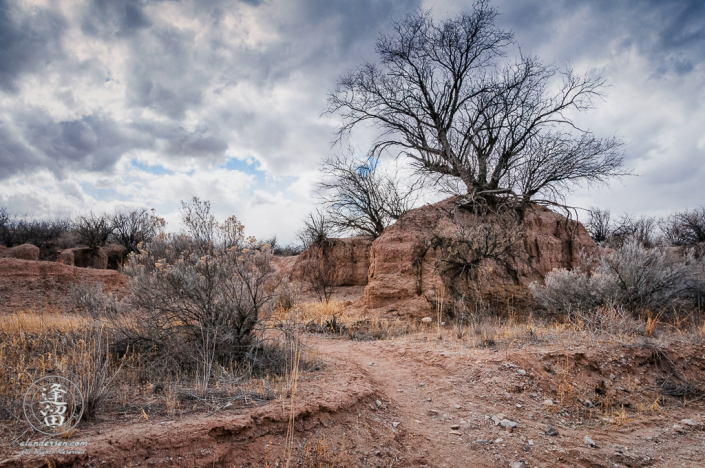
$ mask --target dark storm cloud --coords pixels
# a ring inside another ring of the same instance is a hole
[[[114,35],[118,37],[123,37],[132,36],[140,30],[149,27],[151,23],[143,11],[143,2],[138,0],[92,0],[89,7],[86,11],[82,23],[82,29],[84,33],[94,36]]]
[[[41,157],[34,152],[25,144],[17,138],[16,132],[5,123],[0,120],[0,181],[18,172],[41,169]]]
[[[39,71],[50,62],[62,55],[60,38],[63,33],[65,25],[64,19],[50,11],[42,10],[31,12],[24,11],[6,0],[0,0],[0,90],[10,94],[17,91],[17,81],[23,73]]]
[[[29,174],[41,169],[48,169],[61,178],[75,170],[100,172],[109,170],[124,153],[132,149],[149,147],[153,144],[150,138],[137,134],[114,120],[90,114],[80,119],[56,122],[40,111],[35,110],[16,116],[14,129],[0,123],[0,179],[19,173]],[[21,135],[22,139],[16,136]]]
[[[201,167],[223,164],[226,157],[258,158],[273,175],[292,175],[311,170],[330,149],[335,117],[318,118],[339,77],[367,60],[375,60],[374,45],[379,32],[389,31],[392,19],[401,19],[421,6],[420,0],[281,0],[171,0],[89,0],[78,8],[22,9],[0,0],[0,92],[6,92],[8,107],[0,112],[0,178],[47,168],[62,178],[74,170],[110,172],[121,157],[135,150],[149,150],[146,156],[171,160],[176,164],[194,161]],[[633,54],[648,63],[643,76],[632,76],[636,88],[649,79],[651,87],[677,76],[690,84],[705,67],[705,1],[579,0],[547,1],[529,0],[496,0],[500,26],[513,30],[523,51],[559,65],[568,60],[604,68],[608,84],[616,83],[626,64],[613,56]],[[629,162],[669,157],[669,141],[661,139],[661,129],[677,125],[668,117],[647,119],[637,113],[611,121],[607,132],[625,136]],[[678,141],[679,161],[669,170],[655,170],[641,179],[669,185],[687,175],[687,167],[702,165],[703,150],[698,149],[698,136],[692,132]],[[29,105],[22,94],[23,76],[46,73],[51,64],[53,84]],[[702,106],[702,95],[687,96],[687,88],[669,90],[669,96],[691,111]],[[438,0],[433,9],[435,17],[471,7],[472,1]],[[92,106],[80,97],[88,91],[105,99]],[[52,109],[38,110],[46,94],[58,104]],[[640,91],[633,100],[646,99],[648,91]]]
[[[577,0],[558,2],[538,2],[531,0],[501,0],[499,4],[501,25],[515,31],[518,43],[530,54],[542,46],[547,46],[559,61],[588,57],[594,59],[605,57],[608,45],[617,40],[617,50],[626,51],[633,47],[653,64],[655,77],[670,71],[685,75],[693,70],[695,65],[705,61],[705,3],[701,0],[667,1],[649,0]],[[558,36],[568,24],[571,33],[568,38]]]

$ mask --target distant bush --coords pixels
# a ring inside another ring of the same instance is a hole
[[[627,214],[620,217],[608,239],[608,245],[613,246],[620,246],[632,240],[647,248],[655,246],[658,242],[658,224],[656,218],[643,216],[637,218]]]
[[[569,309],[587,310],[617,302],[619,294],[619,286],[614,276],[593,272],[585,272],[577,270],[556,269],[546,275],[544,286],[534,283],[529,286],[535,297],[548,309],[566,313]]]
[[[165,223],[164,219],[157,216],[154,210],[141,209],[128,212],[120,212],[113,215],[111,220],[114,230],[112,236],[114,240],[126,249],[126,254],[133,252],[140,253],[138,246],[142,243],[150,241],[163,230]]]
[[[113,221],[109,216],[104,214],[97,215],[92,212],[87,215],[79,216],[75,224],[75,230],[79,243],[91,249],[95,250],[105,245],[115,229]]]
[[[273,236],[269,238],[258,242],[261,245],[268,245],[272,251],[273,254],[279,256],[293,256],[301,254],[305,249],[302,244],[295,244],[281,245],[278,241],[277,236]]]
[[[240,359],[253,346],[258,328],[276,304],[278,282],[270,265],[271,252],[252,249],[217,250],[205,255],[199,247],[192,244],[181,251],[177,261],[169,264],[159,253],[170,248],[162,238],[144,246],[144,252],[124,270],[132,276],[130,302],[140,313],[135,319],[140,332],[134,336],[124,338],[138,343],[146,339],[164,349],[184,348],[189,359],[196,363],[223,362]],[[152,269],[144,265],[154,265]]]
[[[611,215],[609,210],[603,210],[592,207],[588,213],[588,218],[584,225],[586,229],[594,241],[599,244],[606,241],[612,235]]]
[[[676,213],[661,221],[660,225],[665,237],[670,244],[674,246],[687,246],[701,243],[705,243],[705,207],[701,207],[692,211],[687,211]]]
[[[598,260],[598,265],[592,272],[570,271],[563,269],[554,270],[546,276],[544,285],[532,284],[531,289],[534,295],[549,309],[564,312],[571,310],[586,310],[601,306],[623,307],[635,313],[648,310],[655,312],[663,312],[672,311],[678,305],[692,302],[697,299],[701,285],[702,265],[690,253],[684,257],[668,251],[665,247],[646,248],[636,239],[630,239],[621,247],[603,253]]]
[[[657,244],[659,235],[658,230],[659,223],[657,222],[656,218],[643,216],[637,218],[628,214],[623,215],[616,220],[611,219],[611,214],[609,210],[601,210],[597,208],[592,208],[589,212],[585,227],[592,238],[596,243],[611,247],[618,247],[630,240],[635,240],[645,247],[652,247]]]
[[[40,248],[40,259],[55,259],[59,249],[65,248],[66,242],[76,242],[71,237],[74,227],[72,221],[66,218],[57,218],[49,220],[32,219],[11,213],[5,208],[0,208],[0,245],[11,247],[27,243],[33,244]]]

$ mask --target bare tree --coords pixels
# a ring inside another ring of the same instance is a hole
[[[106,244],[114,229],[113,223],[110,217],[106,215],[97,215],[91,212],[88,215],[79,217],[76,223],[75,228],[79,242],[94,250]]]
[[[308,284],[311,289],[316,295],[320,302],[329,302],[332,295],[335,291],[335,270],[336,264],[335,260],[326,254],[325,248],[314,244],[309,250],[310,257],[302,261],[297,269],[297,275],[300,280]]]
[[[418,181],[412,181],[402,186],[396,174],[379,167],[379,159],[374,154],[363,160],[357,159],[351,151],[346,154],[338,154],[324,159],[323,171],[326,177],[319,185],[319,194],[326,214],[333,227],[338,231],[369,235],[374,238],[378,237],[384,229],[412,207],[417,198]]]
[[[676,213],[661,221],[660,224],[666,238],[671,245],[678,246],[692,245],[705,242],[705,207],[701,207],[692,211],[685,211]]]
[[[601,210],[594,207],[590,209],[588,221],[585,223],[585,227],[592,238],[595,242],[600,243],[605,241],[612,235],[612,227],[610,223],[610,210]]]
[[[114,231],[113,235],[117,242],[124,246],[127,254],[134,252],[139,254],[140,252],[138,247],[140,243],[148,242],[164,228],[165,224],[164,219],[157,216],[154,210],[141,209],[128,212],[120,212],[113,215],[112,220]]]
[[[314,211],[316,212],[311,212],[304,221],[304,226],[297,234],[305,249],[313,246],[322,247],[330,243],[330,238],[335,231],[332,223],[327,215],[319,210]]]
[[[649,248],[654,246],[656,242],[657,232],[657,223],[655,218],[643,216],[636,218],[629,214],[625,214],[620,217],[610,235],[609,241],[616,246],[620,246],[629,240],[635,241],[644,247]]]
[[[388,149],[410,158],[418,171],[436,178],[460,180],[472,199],[503,195],[526,201],[541,196],[549,203],[575,183],[593,184],[607,181],[610,177],[624,175],[621,142],[614,138],[602,139],[576,128],[568,112],[588,110],[604,84],[602,79],[578,75],[569,67],[562,71],[553,66],[544,65],[538,58],[521,55],[517,62],[504,64],[500,61],[512,40],[512,35],[497,28],[494,22],[497,12],[484,0],[474,4],[473,10],[436,24],[428,11],[420,11],[395,24],[393,34],[379,36],[376,47],[381,64],[366,63],[340,80],[336,91],[329,96],[328,112],[340,112],[344,122],[337,135],[341,139],[360,124],[370,123],[383,130],[373,149],[376,154]],[[562,77],[562,83],[554,86],[557,77]]]

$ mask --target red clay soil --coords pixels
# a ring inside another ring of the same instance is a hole
[[[22,260],[11,258],[0,258],[0,313],[31,310],[52,310],[64,308],[67,304],[69,288],[75,284],[94,285],[102,285],[105,290],[112,291],[125,287],[127,283],[127,277],[113,270],[102,270],[69,266],[53,262]]]
[[[669,349],[638,346],[603,345],[568,348],[530,344],[515,350],[470,349],[423,336],[397,341],[357,342],[312,336],[309,345],[328,362],[321,371],[303,376],[296,398],[296,417],[291,466],[430,467],[643,467],[705,467],[705,435],[702,404],[692,402],[684,407],[678,399],[661,400],[657,411],[638,411],[642,395],[655,387],[655,376],[675,373],[701,383],[705,374],[705,347],[686,344]],[[70,440],[89,441],[85,455],[17,456],[18,447],[3,447],[1,454],[10,458],[0,462],[5,467],[131,466],[238,467],[254,466],[285,467],[289,400],[270,403],[256,409],[240,409],[174,421],[103,421],[84,425]],[[604,414],[583,404],[573,405],[571,391],[594,402],[619,399],[628,409],[626,418],[603,419]],[[517,423],[512,431],[494,423],[493,415]],[[548,425],[555,427],[557,435],[548,435]],[[596,444],[589,447],[586,436]]]

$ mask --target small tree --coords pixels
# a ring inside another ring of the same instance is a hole
[[[305,249],[312,246],[323,247],[330,244],[330,238],[335,231],[332,223],[327,215],[318,210],[311,212],[304,221],[304,226],[297,234]]]
[[[629,240],[633,240],[645,247],[649,248],[655,245],[657,238],[657,222],[655,218],[643,216],[636,218],[628,214],[620,216],[610,236],[610,241],[614,244],[620,246]]]
[[[319,194],[329,221],[337,231],[368,235],[374,238],[380,236],[384,229],[412,207],[417,198],[416,194],[420,184],[414,181],[403,187],[395,173],[379,168],[379,158],[372,154],[364,160],[359,160],[351,153],[329,156],[324,160],[323,171],[326,177],[319,185]]]
[[[585,227],[592,238],[595,242],[600,243],[605,241],[612,235],[612,227],[610,223],[610,210],[601,210],[593,207],[589,212],[589,216],[588,220],[585,224]]]
[[[93,250],[96,250],[100,247],[105,245],[114,230],[114,226],[111,218],[106,215],[96,215],[92,212],[85,216],[80,216],[76,223],[75,228],[79,242]]]
[[[141,209],[132,211],[127,213],[123,212],[117,213],[112,217],[112,221],[114,228],[114,237],[126,250],[126,254],[133,252],[140,254],[138,247],[140,243],[151,241],[155,236],[161,232],[165,225],[164,219],[157,216],[154,210]]]
[[[314,245],[308,249],[309,257],[301,262],[298,266],[297,275],[301,281],[307,283],[318,298],[320,302],[329,302],[332,295],[335,291],[335,270],[336,264],[335,260],[326,255],[325,248]]]
[[[665,237],[670,244],[674,246],[682,246],[693,245],[705,242],[705,206],[691,211],[685,211],[673,214],[659,223]]]

